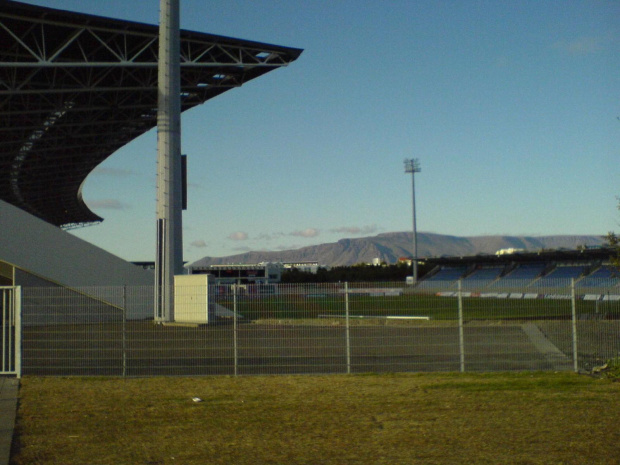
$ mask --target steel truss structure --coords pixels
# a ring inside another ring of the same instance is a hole
[[[103,219],[88,209],[82,198],[81,187],[88,174],[101,162],[121,147],[157,125],[158,31],[156,26],[46,8],[10,1],[0,0],[0,198],[52,224],[66,228],[96,223]],[[184,111],[270,71],[287,65],[298,58],[303,50],[189,31],[181,31],[181,110]]]

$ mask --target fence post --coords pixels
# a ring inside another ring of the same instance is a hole
[[[126,285],[124,285],[122,291],[122,302],[123,300],[122,307],[122,377],[126,377],[126,331],[127,309]]]
[[[349,297],[348,282],[344,282],[345,290],[345,314],[346,336],[346,347],[347,369],[347,374],[351,374],[351,354],[350,339],[349,304]]]
[[[577,326],[576,303],[575,282],[574,278],[571,278],[571,309],[572,331],[572,338],[573,360],[573,366],[574,372],[578,373],[578,358],[577,335]]]
[[[234,362],[234,376],[238,376],[238,353],[237,336],[238,338],[237,331],[237,291],[238,285],[234,285],[233,288],[233,340]]]
[[[15,371],[17,379],[21,378],[22,364],[22,287],[17,285],[14,289],[14,295],[13,300],[15,315],[14,314],[15,334],[15,356],[14,360],[15,364]]]
[[[460,278],[458,281],[458,315],[459,337],[459,342],[460,364],[460,372],[465,372],[465,354],[464,341],[463,318],[463,308],[462,285],[462,281]]]

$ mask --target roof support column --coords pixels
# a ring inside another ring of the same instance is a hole
[[[155,321],[174,321],[174,275],[183,273],[182,218],[181,128],[180,115],[181,111],[180,98],[180,57],[179,0],[160,0],[160,23],[159,36],[157,141],[158,146],[157,165],[157,242],[155,274]]]

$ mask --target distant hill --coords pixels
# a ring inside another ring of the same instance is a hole
[[[392,232],[364,238],[342,239],[337,242],[305,247],[299,249],[282,251],[258,251],[223,257],[205,257],[191,264],[195,266],[203,266],[215,264],[274,262],[317,261],[321,265],[327,266],[350,265],[363,262],[371,262],[375,257],[387,263],[397,263],[398,257],[412,256],[412,232]],[[500,249],[509,248],[524,249],[528,251],[539,251],[543,249],[569,249],[573,250],[582,245],[595,246],[604,244],[603,236],[583,235],[522,236],[484,236],[462,237],[428,233],[417,233],[418,254],[419,258],[427,258],[445,256],[469,256],[479,254],[493,254]]]

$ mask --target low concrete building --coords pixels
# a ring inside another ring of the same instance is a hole
[[[234,264],[218,265],[190,266],[188,269],[189,274],[210,274],[214,276],[215,284],[256,284],[258,285],[279,283],[281,279],[283,267],[282,263],[263,262],[256,264]]]

